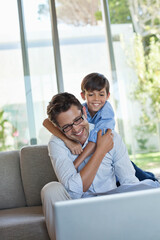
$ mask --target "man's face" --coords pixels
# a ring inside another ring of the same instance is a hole
[[[80,124],[76,125],[74,125],[73,124],[72,129],[68,130],[70,131],[63,133],[70,139],[79,142],[83,145],[87,139],[89,134],[89,125],[84,115],[84,120],[82,120]],[[78,106],[72,105],[68,111],[60,113],[57,117],[57,121],[61,129],[71,124],[82,116],[82,114],[81,110],[80,110],[76,107]]]

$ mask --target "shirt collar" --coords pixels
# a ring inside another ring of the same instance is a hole
[[[90,123],[89,124],[89,134],[90,136],[90,132],[94,129],[95,125]],[[85,147],[88,143],[89,135],[87,139],[85,142],[82,147],[82,148],[86,148]]]

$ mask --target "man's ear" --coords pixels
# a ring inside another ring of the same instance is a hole
[[[110,96],[110,91],[107,96],[107,99],[105,100],[108,100]]]
[[[87,119],[87,114],[85,106],[83,106],[83,113],[86,119]]]
[[[82,92],[80,94],[83,100],[85,100],[85,94],[86,93]]]

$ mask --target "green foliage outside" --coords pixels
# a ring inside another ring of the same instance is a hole
[[[109,7],[109,11],[111,24],[116,24],[131,23],[131,17],[128,2],[128,0],[109,0],[108,3]],[[97,11],[95,14],[96,20],[102,20],[102,13],[101,11]]]
[[[87,0],[68,0],[70,1],[62,0],[57,0],[56,3],[57,3],[56,8],[58,19],[62,21],[70,24],[79,25],[84,25],[82,26],[89,24],[94,25],[98,23],[96,22],[102,20],[101,4],[101,0],[93,0],[95,1]],[[128,4],[128,0],[109,0],[108,3],[109,4],[110,18],[112,24],[131,23],[131,17],[129,8]],[[41,16],[49,16],[49,1],[45,0],[45,2],[40,4],[38,10],[39,18],[41,18]]]
[[[137,141],[141,150],[147,149],[147,140],[151,133],[157,134],[157,129],[160,124],[160,66],[160,41],[156,41],[154,37],[150,37],[148,46],[146,52],[143,43],[143,38],[137,34],[135,38],[135,43],[134,50],[135,56],[134,67],[137,73],[138,78],[138,82],[133,93],[133,98],[139,102],[141,107],[140,125],[136,126],[137,132]]]
[[[5,106],[4,105],[4,110],[7,115],[8,118],[12,124],[12,132],[9,133],[10,136],[12,136],[12,148],[15,149],[19,149],[24,146],[29,144],[28,141],[28,132],[27,134],[28,129],[27,120],[26,106],[23,104],[9,104]]]
[[[160,66],[160,41],[156,42],[154,38],[152,37],[150,38],[149,47],[148,45],[149,53],[145,55],[145,50],[143,46],[142,37],[138,35],[135,39],[135,57],[136,61],[135,64],[135,68],[137,72],[138,79],[138,83],[135,90],[134,95],[136,100],[137,100],[141,103],[142,107],[146,114],[143,117],[144,122],[148,122],[149,118],[156,119],[160,119]],[[150,109],[147,107],[150,106]]]
[[[130,12],[128,4],[128,0],[108,0],[109,7],[110,17],[111,24],[116,24],[129,23],[133,22],[131,20],[131,18]]]
[[[9,121],[5,118],[5,114],[4,110],[0,110],[0,151],[3,151],[8,150],[11,146],[6,143],[7,139],[7,132],[9,129],[11,125]]]
[[[24,146],[27,145],[28,145],[28,139],[26,136],[26,131],[27,127],[26,116],[25,107],[24,105],[10,104],[12,105],[7,105],[3,107],[3,110],[0,110],[0,151],[10,150],[13,149],[19,149]]]
[[[160,152],[156,152],[154,153],[140,154],[136,154],[135,158],[136,158],[134,161],[134,156],[132,155],[130,155],[130,158],[136,165],[144,170],[151,169],[160,168]]]
[[[96,13],[95,11],[95,17],[97,21],[103,20],[102,19],[102,12],[101,11],[97,11]]]

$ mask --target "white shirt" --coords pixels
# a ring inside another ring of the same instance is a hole
[[[116,175],[119,180],[121,185],[128,184],[134,184],[140,181],[135,177],[135,171],[129,158],[127,150],[119,134],[113,131],[114,137],[114,146],[112,150],[108,153],[105,156],[89,189],[85,192],[83,192],[83,185],[81,177],[79,171],[86,165],[89,160],[91,156],[85,159],[83,163],[78,167],[78,172],[75,168],[73,162],[77,157],[77,155],[73,155],[69,149],[66,146],[62,140],[52,135],[48,146],[49,150],[49,153],[53,167],[59,181],[59,182],[63,184],[65,188],[73,199],[77,198],[88,197],[93,193],[99,193],[108,191],[113,189],[117,187],[116,184]],[[94,128],[94,124],[89,124],[90,128],[90,132]],[[88,138],[83,147],[84,148],[88,142]]]

